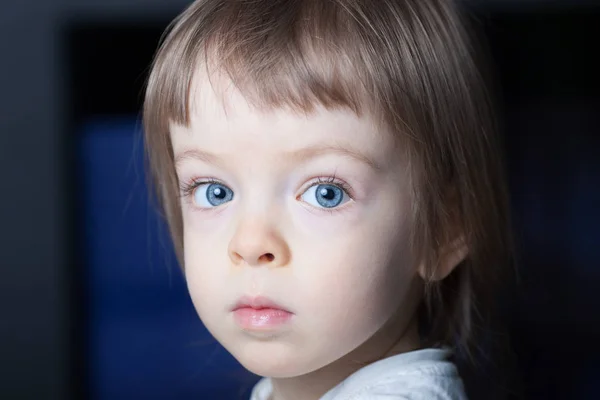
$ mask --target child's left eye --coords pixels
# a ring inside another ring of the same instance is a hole
[[[201,208],[213,208],[228,202],[232,200],[234,195],[233,191],[225,185],[214,182],[208,182],[204,183],[201,183],[196,186],[193,191],[193,198],[195,205]]]
[[[320,208],[330,209],[335,208],[345,203],[351,199],[346,190],[335,184],[326,183],[326,184],[321,183],[319,184],[315,184],[308,188],[300,197],[304,201],[313,206]]]

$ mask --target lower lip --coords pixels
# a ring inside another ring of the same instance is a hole
[[[244,329],[266,330],[279,327],[287,323],[291,319],[292,315],[290,312],[284,310],[271,308],[254,309],[254,308],[247,307],[245,308],[239,308],[233,312],[236,323]]]

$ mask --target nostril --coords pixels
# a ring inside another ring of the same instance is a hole
[[[274,259],[275,258],[273,254],[271,253],[265,253],[261,258],[266,262],[272,262]]]

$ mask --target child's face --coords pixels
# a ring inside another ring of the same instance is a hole
[[[289,377],[305,374],[330,364],[361,346],[400,314],[412,315],[416,267],[408,246],[410,202],[406,166],[396,153],[390,135],[378,130],[368,118],[360,118],[350,111],[327,111],[321,108],[306,116],[282,110],[262,112],[249,107],[243,97],[231,89],[224,91],[225,107],[205,79],[198,79],[191,96],[192,114],[190,127],[173,126],[171,135],[180,185],[200,185],[186,193],[181,202],[184,225],[184,254],[186,278],[195,307],[208,330],[249,370],[262,376]],[[266,297],[288,311],[244,309],[232,312],[241,298]]]

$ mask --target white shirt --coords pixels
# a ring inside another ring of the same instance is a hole
[[[467,400],[462,381],[454,364],[448,360],[450,352],[444,349],[424,349],[397,355],[378,361],[360,369],[325,394],[320,400],[390,400],[394,399],[411,400]],[[250,400],[268,400],[272,390],[272,381],[268,378],[262,378],[253,389]]]

